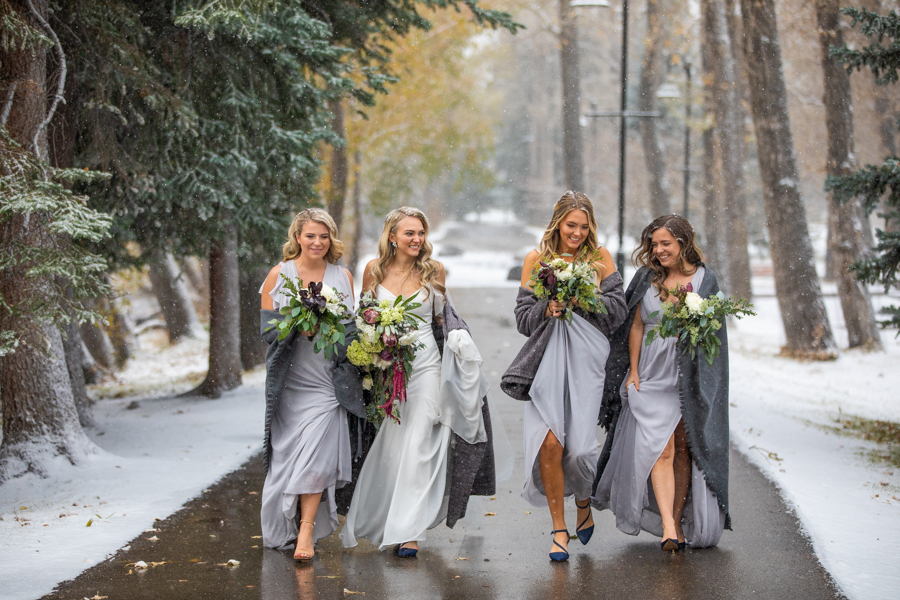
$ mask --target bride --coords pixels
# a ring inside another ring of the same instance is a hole
[[[422,304],[412,312],[422,318],[417,331],[418,341],[425,345],[417,350],[407,388],[407,400],[400,405],[400,423],[387,419],[382,424],[362,468],[340,538],[346,548],[357,545],[357,538],[364,537],[381,550],[396,544],[399,557],[414,557],[428,530],[446,519],[449,527],[464,515],[468,496],[495,494],[494,454],[487,448],[492,442],[489,413],[485,401],[488,385],[480,368],[481,360],[465,326],[446,296],[444,266],[431,258],[432,246],[427,240],[428,220],[419,209],[403,207],[388,213],[378,247],[380,255],[365,266],[362,289],[382,300],[417,295],[414,301]],[[455,454],[451,462],[451,439],[456,434]],[[432,322],[437,330],[441,340],[433,333]],[[442,360],[440,345],[447,349]]]

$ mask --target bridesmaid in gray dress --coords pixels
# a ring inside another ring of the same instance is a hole
[[[617,528],[634,536],[642,529],[662,537],[661,548],[666,551],[679,551],[689,542],[693,548],[717,545],[725,526],[726,515],[698,465],[692,460],[683,420],[679,373],[682,351],[676,344],[676,338],[656,339],[648,346],[644,345],[645,336],[659,321],[664,302],[676,300],[667,291],[681,285],[699,293],[705,278],[716,279],[703,265],[701,252],[694,242],[693,229],[683,217],[669,215],[652,222],[642,234],[643,246],[637,250],[637,261],[643,265],[634,281],[644,281],[646,290],[639,299],[633,295],[641,287],[633,283],[628,290],[629,307],[636,303],[627,336],[628,372],[620,387],[621,409],[614,429],[608,462],[601,461],[599,480],[593,499],[594,506],[600,509],[609,508],[616,515]]]
[[[351,481],[351,453],[346,411],[337,400],[332,375],[336,365],[334,357],[325,360],[324,354],[313,352],[313,344],[299,337],[293,348],[293,360],[280,393],[270,431],[271,457],[262,495],[261,521],[264,547],[283,548],[295,545],[294,559],[307,560],[313,558],[315,541],[333,532],[338,526],[334,490]],[[263,310],[277,310],[290,302],[283,290],[282,274],[292,279],[300,279],[305,287],[310,281],[321,282],[346,295],[345,303],[350,307],[353,301],[353,282],[349,271],[335,264],[342,254],[343,246],[338,237],[335,223],[325,210],[311,208],[298,213],[290,227],[289,238],[283,249],[284,261],[272,269],[261,289]]]
[[[608,337],[621,323],[625,316],[622,280],[607,249],[598,246],[592,203],[583,193],[568,191],[555,203],[552,219],[545,232],[539,248],[526,255],[516,309],[517,327],[530,338],[502,379],[501,389],[516,399],[527,400],[524,417],[526,480],[521,496],[535,506],[548,505],[553,523],[550,558],[555,561],[567,561],[569,537],[564,516],[564,498],[574,496],[577,509],[577,536],[586,545],[594,529],[590,499],[600,449],[596,435],[596,426],[601,404],[609,346]],[[528,285],[533,270],[557,253],[570,263],[598,249],[602,259],[595,264],[597,286],[608,309],[608,314],[589,314],[575,308],[570,322],[563,319],[569,308],[556,301],[538,301]]]

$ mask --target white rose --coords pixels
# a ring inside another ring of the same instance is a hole
[[[364,390],[368,391],[372,389],[373,385],[373,379],[369,376],[367,376],[363,378],[362,382],[362,386]]]
[[[325,298],[327,302],[332,303],[336,303],[340,301],[337,294],[333,287],[323,284],[321,295]]]
[[[560,281],[566,281],[572,278],[573,274],[570,270],[566,269],[561,271],[556,274],[557,279]]]
[[[703,300],[697,293],[691,292],[687,292],[685,299],[685,303],[690,312],[694,314],[699,314],[701,311],[701,307]]]

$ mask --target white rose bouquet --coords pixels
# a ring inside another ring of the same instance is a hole
[[[325,359],[330,359],[335,352],[336,344],[346,345],[346,329],[342,321],[351,318],[352,314],[344,303],[346,295],[321,282],[311,282],[304,288],[302,280],[294,280],[281,274],[285,281],[285,295],[290,298],[290,303],[279,310],[285,317],[283,321],[273,320],[269,322],[279,329],[278,341],[284,339],[295,328],[301,333],[311,333],[310,339],[314,344],[314,352],[324,351]]]
[[[553,300],[574,308],[580,308],[586,312],[607,314],[607,310],[597,289],[595,264],[603,258],[598,251],[594,254],[570,263],[560,256],[555,256],[548,262],[540,261],[539,266],[532,274],[529,282],[537,298]],[[570,322],[573,312],[567,309],[562,318]]]
[[[695,356],[697,347],[701,347],[709,365],[713,364],[720,351],[720,341],[716,335],[726,317],[730,315],[738,318],[757,314],[752,311],[753,305],[746,300],[737,300],[733,298],[725,298],[721,291],[709,298],[704,299],[692,290],[692,284],[672,289],[669,293],[676,298],[677,302],[664,302],[659,323],[647,333],[644,344],[649,345],[658,337],[662,339],[673,337],[685,342],[685,352],[690,348],[692,360]],[[655,316],[660,311],[656,311],[649,316]]]
[[[389,300],[377,301],[370,292],[363,293],[356,313],[357,335],[348,348],[348,360],[364,371],[363,388],[374,396],[374,401],[367,404],[367,418],[378,428],[386,417],[400,423],[399,405],[406,399],[406,386],[412,371],[416,351],[423,346],[417,339],[418,322],[422,319],[410,311],[422,305],[413,301],[417,294],[405,299],[399,295],[393,302]]]

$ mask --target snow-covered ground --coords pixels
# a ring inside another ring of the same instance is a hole
[[[264,410],[263,374],[256,370],[245,375],[245,385],[217,400],[143,397],[133,405],[134,396],[103,400],[94,405],[98,427],[88,433],[101,451],[76,468],[61,460],[49,479],[26,476],[0,485],[0,600],[36,599],[50,592],[58,582],[70,579],[105,559],[138,535],[153,537],[154,519],[167,517],[222,476],[236,469],[261,448]],[[191,387],[191,374],[204,369],[205,340],[187,340],[171,348],[149,351],[102,388],[107,395],[115,395],[118,389],[150,387],[154,380],[164,396]],[[178,381],[159,387],[158,381],[168,379]]]
[[[900,344],[893,331],[881,332],[886,352],[872,353],[845,350],[836,361],[802,363],[775,355],[785,340],[775,297],[755,299],[759,316],[739,322],[729,330],[731,378],[731,427],[733,443],[780,488],[786,501],[794,508],[822,563],[849,598],[864,600],[896,598],[900,583],[900,470],[869,460],[869,452],[877,448],[875,444],[834,431],[840,417],[856,416],[899,423],[900,419]],[[826,306],[839,341],[846,347],[846,335],[838,297],[826,297]],[[875,305],[885,305],[889,299],[877,295]],[[740,516],[735,514],[735,530],[740,531]]]
[[[0,485],[0,599],[33,599],[51,591],[56,584],[105,559],[137,535],[153,536],[153,519],[166,517],[260,449],[263,413],[262,373],[257,371],[245,377],[245,386],[217,400],[153,398],[190,388],[205,371],[205,341],[187,341],[166,349],[147,342],[143,354],[105,386],[95,409],[99,426],[90,436],[103,451],[78,468],[60,463],[54,478],[43,480],[30,476]],[[732,440],[777,485],[798,516],[823,564],[850,599],[894,598],[900,586],[900,473],[870,461],[866,454],[874,444],[829,430],[843,414],[900,423],[900,342],[890,330],[881,335],[887,351],[878,353],[846,351],[834,362],[802,363],[777,356],[784,337],[771,277],[754,278],[758,315],[730,327]],[[440,256],[441,248],[453,243],[439,227],[434,236],[437,253],[448,269],[448,287],[516,287],[518,283],[506,279],[509,268],[520,262],[528,246],[489,253],[466,252],[457,256]],[[840,345],[846,346],[846,333],[834,285],[825,285],[826,305]],[[134,397],[116,397],[126,390],[144,391],[136,408],[128,408]],[[741,532],[740,514],[734,516],[736,534]],[[876,306],[891,300],[876,295]],[[179,380],[160,387],[160,380]],[[500,214],[496,224],[508,224]],[[150,388],[161,390],[146,398]],[[523,231],[525,239],[536,232]]]

